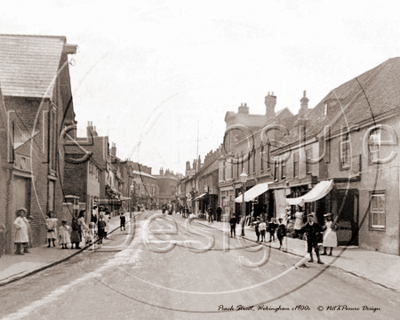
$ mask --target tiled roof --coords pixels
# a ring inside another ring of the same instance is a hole
[[[333,132],[339,131],[341,126],[349,127],[372,119],[378,115],[396,109],[400,110],[400,58],[393,58],[388,60],[376,67],[347,82],[332,90],[327,96],[305,115],[307,121],[306,130],[306,135],[307,139],[311,138],[323,131],[325,126],[331,124]],[[286,137],[284,143],[291,144],[297,142],[296,136],[291,132],[290,136]],[[328,102],[328,110],[325,116],[325,102]],[[367,97],[371,107],[367,102],[366,97]]]
[[[349,108],[344,111],[342,115],[332,127],[332,131],[340,130],[340,126],[350,127],[365,122],[371,121],[378,116],[387,112],[394,111],[400,114],[400,58],[396,57],[388,60],[358,77],[357,85],[361,93],[356,95]]]
[[[0,84],[4,96],[34,97],[41,98],[49,98],[53,95],[54,80],[57,75],[61,56],[66,39],[65,37],[57,36],[41,36],[19,35],[0,35]]]

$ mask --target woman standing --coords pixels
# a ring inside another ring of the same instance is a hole
[[[24,216],[27,212],[25,208],[21,208],[16,211],[16,215],[17,217],[15,221],[14,220],[14,225],[16,229],[15,238],[14,242],[16,246],[16,250],[15,254],[20,255],[24,255],[24,253],[22,253],[22,246],[24,246],[25,248],[26,253],[30,253],[27,249],[26,246],[29,241],[27,224],[24,218]]]
[[[321,255],[327,255],[326,250],[328,248],[330,248],[330,251],[329,256],[332,256],[332,251],[333,247],[337,247],[337,236],[336,232],[337,228],[337,224],[336,223],[333,225],[332,217],[332,213],[328,213],[324,215],[326,218],[323,235],[323,243],[324,251]]]
[[[299,211],[298,210],[295,214],[295,218],[296,218],[294,227],[295,237],[297,238],[299,235],[300,231],[303,227],[303,212]]]
[[[85,214],[86,210],[81,210],[79,214],[78,222],[80,226],[81,235],[81,239],[85,239],[85,243],[89,236],[89,227],[86,225],[85,220]]]
[[[80,243],[82,239],[81,238],[81,230],[80,225],[78,219],[74,217],[72,220],[71,227],[72,227],[71,238],[71,249],[73,249],[75,243],[75,249],[81,249],[79,246]]]
[[[46,220],[47,236],[48,246],[46,247],[51,247],[51,242],[53,243],[53,247],[55,247],[55,241],[57,238],[57,223],[58,219],[54,217],[54,213],[55,212],[51,211],[48,213],[48,217]]]

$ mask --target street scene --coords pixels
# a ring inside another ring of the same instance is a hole
[[[14,3],[0,13],[4,25],[0,38],[0,319],[337,319],[397,319],[400,301],[400,47],[392,41],[400,35],[395,1],[377,10],[371,2],[323,4],[316,1],[260,1],[247,5],[224,1],[199,4],[173,0],[111,3],[103,1],[72,2],[39,0],[44,10],[25,0],[23,8]]]

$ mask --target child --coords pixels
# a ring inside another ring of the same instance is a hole
[[[26,250],[27,249],[26,245],[27,245],[29,241],[28,232],[27,226],[25,220],[25,215],[27,212],[27,210],[23,208],[16,210],[16,215],[17,217],[15,221],[14,220],[14,225],[16,229],[14,242],[16,246],[16,250],[15,254],[20,255],[24,255],[23,251],[22,253],[22,249],[24,246]],[[27,252],[25,253],[29,253],[28,249]]]
[[[121,212],[120,217],[120,228],[121,232],[123,227],[124,230],[125,232],[125,220],[126,222],[124,212]]]
[[[54,214],[51,210],[48,214],[48,218],[46,220],[47,235],[48,245],[47,247],[51,247],[51,242],[53,243],[53,247],[55,247],[55,241],[57,238],[56,231],[58,218],[54,218]]]
[[[63,245],[62,246],[62,249],[68,249],[67,245],[71,243],[70,234],[70,230],[71,228],[67,225],[67,221],[66,220],[62,220],[62,224],[59,229],[59,244]]]
[[[281,250],[282,246],[283,238],[285,237],[286,233],[286,228],[284,224],[283,223],[283,219],[281,218],[279,218],[279,224],[277,232],[277,236],[280,244],[279,250]]]
[[[266,229],[267,227],[265,222],[264,219],[263,219],[260,224],[259,227],[261,238],[261,242],[265,241],[265,235]]]
[[[269,225],[270,239],[269,243],[270,242],[271,242],[273,238],[273,241],[276,241],[275,234],[276,229],[278,226],[275,222],[275,218],[271,218],[271,221]]]

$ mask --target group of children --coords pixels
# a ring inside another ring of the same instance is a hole
[[[75,249],[80,249],[79,244],[84,238],[86,246],[97,243],[102,245],[103,239],[108,239],[107,234],[109,230],[109,225],[110,215],[106,214],[102,208],[100,208],[100,213],[97,215],[97,207],[93,207],[93,210],[90,223],[86,226],[84,215],[85,210],[80,211],[79,218],[73,218],[71,226],[68,225],[67,220],[62,220],[62,223],[58,230],[58,242],[62,249],[68,249],[68,245],[71,245],[71,249],[73,249],[75,244]],[[57,219],[51,213],[46,221],[47,231],[48,247],[51,247],[51,242],[55,248],[55,241],[57,238],[56,225],[57,227]],[[120,215],[120,228],[125,230],[125,216],[123,212]],[[98,241],[94,241],[97,237]]]
[[[286,236],[286,228],[284,224],[283,225],[283,220],[282,218],[278,218],[279,224],[277,224],[275,218],[272,218],[270,222],[267,224],[264,219],[260,219],[260,217],[258,217],[254,223],[257,239],[256,243],[260,242],[260,235],[261,237],[261,242],[266,242],[265,237],[266,232],[268,231],[270,235],[269,242],[276,241],[275,233],[276,235],[277,233],[277,237],[280,243],[280,245],[279,249],[283,248],[282,247],[283,238]]]

